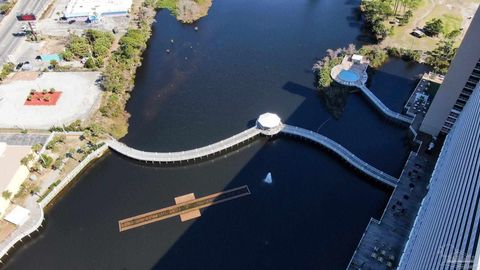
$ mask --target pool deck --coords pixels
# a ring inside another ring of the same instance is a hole
[[[338,83],[343,85],[355,87],[359,87],[367,82],[368,78],[366,71],[368,67],[368,62],[358,63],[354,64],[349,57],[344,57],[341,64],[336,66],[332,68],[330,76]],[[357,75],[357,80],[352,81],[348,80],[341,79],[340,73],[345,70],[352,72]]]
[[[422,201],[427,192],[427,186],[437,158],[438,154],[430,155],[425,153],[424,143],[418,152],[411,152],[400,177],[399,183],[392,194],[380,220],[371,219],[355,251],[347,268],[348,270],[371,269],[395,269],[399,261],[413,225]]]

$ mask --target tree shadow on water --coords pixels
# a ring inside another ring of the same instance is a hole
[[[335,83],[328,87],[318,90],[318,94],[320,97],[323,105],[332,116],[336,119],[340,119],[346,107],[349,94],[355,91],[353,88],[344,86]]]

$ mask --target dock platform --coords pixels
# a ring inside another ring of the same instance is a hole
[[[119,231],[121,232],[172,217],[176,216],[180,216],[183,222],[189,219],[195,218],[200,209],[241,197],[246,196],[251,194],[247,185],[216,193],[196,199],[195,198],[193,193],[178,197],[175,198],[177,204],[175,205],[149,212],[118,221],[119,227]]]

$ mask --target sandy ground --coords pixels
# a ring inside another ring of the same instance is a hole
[[[7,238],[16,228],[17,227],[13,224],[4,220],[1,220],[0,223],[0,242]]]
[[[99,87],[95,84],[95,80],[101,75],[97,72],[49,72],[43,74],[35,80],[19,80],[13,81],[7,84],[0,85],[0,128],[43,129],[47,129],[55,125],[68,124],[78,119],[85,120],[95,110],[99,103],[102,93]],[[63,93],[55,106],[25,106],[24,103],[31,89],[48,89],[53,88]]]

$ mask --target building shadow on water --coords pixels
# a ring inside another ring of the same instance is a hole
[[[287,82],[282,88],[294,94],[298,95],[305,96],[306,92],[310,92],[314,91],[318,96],[325,109],[330,113],[330,115],[336,119],[340,118],[347,104],[349,94],[355,92],[354,88],[344,86],[334,83],[332,86],[322,90],[312,89],[303,86],[293,82]],[[317,99],[314,100],[317,101]]]
[[[204,209],[200,218],[179,225],[188,227],[151,269],[304,269],[321,268],[326,266],[330,269],[345,268],[371,216],[379,218],[391,189],[360,173],[334,154],[327,152],[319,146],[298,139],[279,136],[269,140],[261,139],[260,148],[225,186],[224,191],[248,184],[251,195],[233,200]],[[305,97],[303,103],[283,122],[293,124],[298,123],[307,128],[317,127],[326,116],[305,118],[313,102],[319,105],[322,99],[314,89],[288,81],[282,88],[291,93]],[[266,184],[263,179],[269,171],[273,175],[273,184]],[[379,125],[391,126],[380,117],[369,121],[380,121]],[[288,160],[288,168],[277,160]],[[362,106],[370,106],[364,99]],[[356,115],[357,122],[364,115]],[[256,120],[250,120],[249,126],[254,124]],[[197,198],[209,194],[196,194]],[[397,158],[404,159],[403,152]],[[296,150],[290,151],[293,144]],[[243,147],[235,151],[244,151]],[[212,190],[211,194],[221,190]],[[215,159],[206,162],[216,162]],[[369,107],[366,111],[374,110]],[[328,172],[322,170],[328,168]]]
[[[365,206],[353,206],[354,201],[364,201],[366,194],[352,193],[346,190],[338,191],[338,185],[356,178],[365,179],[347,186],[354,188],[362,193],[368,189],[375,189],[382,193],[388,194],[390,190],[355,171],[340,159],[331,154],[325,155],[325,151],[317,146],[294,139],[281,137],[269,140],[228,184],[224,190],[247,185],[252,194],[204,209],[200,218],[188,222],[188,228],[151,269],[306,269],[316,268],[327,265],[337,268],[345,266],[363,230],[366,223],[370,217],[357,208],[369,208]],[[294,171],[305,166],[299,166],[298,162],[306,162],[314,171],[321,162],[336,163],[338,169],[353,175],[334,181],[325,181],[320,172],[312,179],[303,179],[312,176],[310,172]],[[283,168],[284,164],[269,163],[272,154],[276,155],[276,159],[291,159],[291,168]],[[301,156],[308,147],[308,152],[319,158],[305,161]],[[293,153],[286,152],[287,144],[294,144],[300,148]],[[273,182],[269,185],[262,180],[268,172],[272,173]],[[257,171],[258,164],[262,164],[265,169],[262,174]],[[196,194],[197,198],[210,194]],[[339,217],[339,212],[343,212],[345,216]],[[352,218],[357,221],[349,223]],[[376,211],[383,207],[379,205]]]

